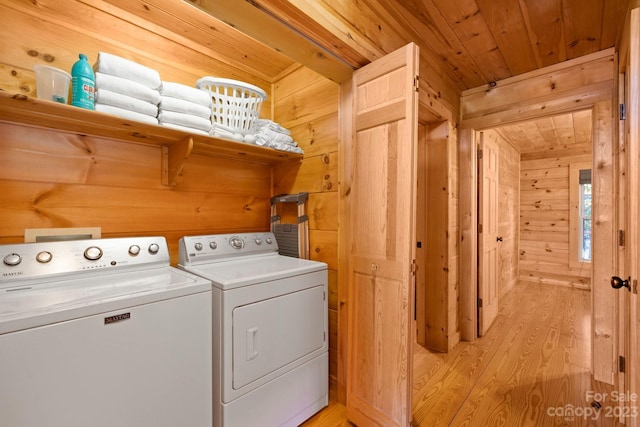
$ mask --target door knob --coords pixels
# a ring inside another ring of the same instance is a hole
[[[617,276],[613,276],[611,279],[611,284],[612,288],[617,289],[621,289],[619,288],[625,287],[630,291],[631,291],[630,284],[630,280],[631,280],[630,276],[627,280],[625,280]]]
[[[503,237],[497,237],[496,241],[498,242],[502,242],[503,241]]]

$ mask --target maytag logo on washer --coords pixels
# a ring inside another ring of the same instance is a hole
[[[129,312],[121,314],[107,317],[104,318],[104,323],[105,325],[114,323],[125,320],[130,319],[131,315]]]

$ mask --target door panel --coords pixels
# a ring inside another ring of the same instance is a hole
[[[640,340],[638,336],[640,332],[640,300],[637,293],[637,282],[640,278],[640,225],[638,221],[640,214],[640,157],[640,15],[640,8],[635,8],[631,13],[629,63],[627,70],[628,80],[628,95],[626,100],[627,110],[628,131],[627,156],[628,185],[626,192],[628,202],[627,223],[627,232],[625,268],[632,279],[632,293],[623,288],[619,291],[628,294],[630,300],[629,327],[627,338],[629,351],[627,369],[628,390],[632,396],[640,396]],[[633,427],[640,426],[640,415],[628,419],[628,424]],[[639,411],[638,401],[629,403],[631,411]]]
[[[414,257],[415,225],[417,120],[417,87],[418,46],[410,44],[355,72],[352,81],[354,134],[351,143],[351,186],[349,190],[349,277],[347,411],[348,419],[358,425],[407,426],[411,419],[412,326],[414,277],[411,269]]]
[[[478,295],[480,299],[478,315],[479,323],[478,333],[481,337],[485,334],[497,316],[498,310],[498,265],[499,261],[498,252],[499,248],[498,211],[499,205],[498,197],[499,173],[498,169],[499,161],[499,149],[496,142],[481,134],[480,145],[482,156],[479,162],[480,173],[479,180],[479,201],[480,205],[479,222],[482,226],[482,231],[479,235],[479,247]]]
[[[326,331],[324,327],[327,308],[324,293],[324,286],[318,286],[234,308],[233,313],[233,388],[237,390],[276,370],[300,360],[304,357],[324,348]],[[298,320],[305,319],[304,323]]]

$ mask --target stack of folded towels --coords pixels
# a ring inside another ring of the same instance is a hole
[[[98,55],[98,60],[94,67],[96,82],[96,95],[95,110],[128,119],[151,124],[158,124],[157,116],[160,99],[159,89],[161,84],[161,80],[158,72],[140,64],[112,54],[101,52]]]
[[[209,135],[212,125],[210,117],[212,100],[209,93],[203,90],[177,83],[163,81],[160,90],[161,99],[159,105],[158,120],[161,125],[191,133],[197,133]]]
[[[255,126],[255,130],[256,144],[258,145],[270,147],[279,150],[292,152],[302,154],[303,150],[298,147],[297,144],[290,135],[290,131],[279,124],[273,121],[266,119],[257,119]]]

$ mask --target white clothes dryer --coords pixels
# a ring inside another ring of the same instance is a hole
[[[228,234],[183,237],[179,243],[179,262],[178,267],[212,281],[213,315],[213,383],[214,427],[275,426],[297,426],[328,404],[328,354],[327,267],[325,263],[279,255],[277,241],[272,233],[258,233]]]

